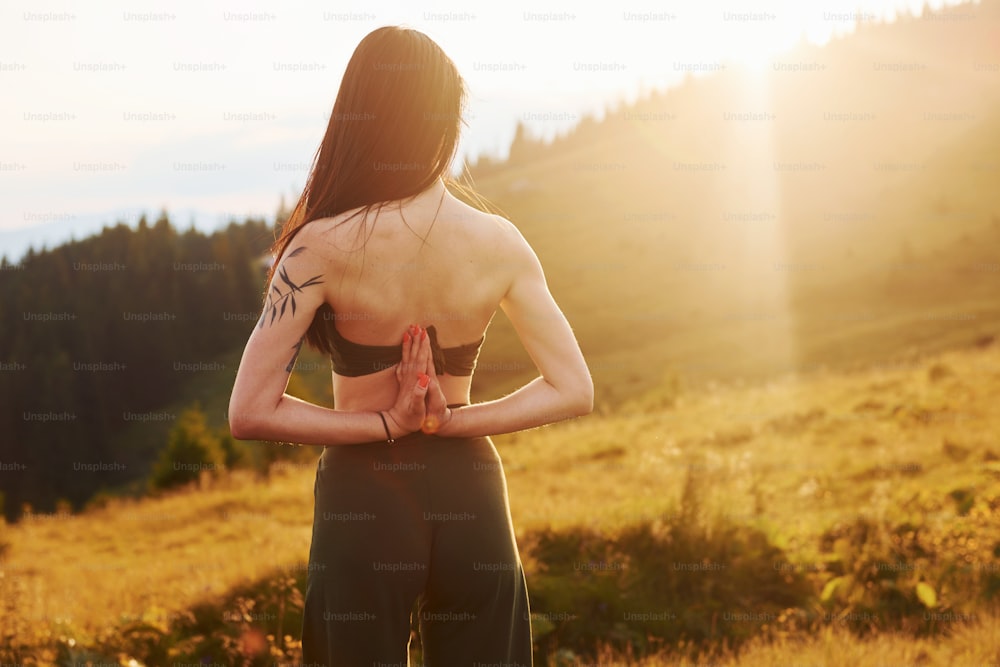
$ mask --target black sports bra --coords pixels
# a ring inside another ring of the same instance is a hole
[[[401,361],[402,355],[401,344],[391,345],[363,345],[344,338],[336,328],[333,310],[326,304],[321,308],[329,310],[329,314],[324,313],[325,331],[331,343],[331,358],[334,372],[342,376],[355,377],[366,375],[390,368]],[[426,328],[430,343],[436,373],[460,376],[470,376],[474,371],[480,349],[485,339],[485,335],[476,342],[448,348],[441,348],[437,340],[436,328],[432,325]]]

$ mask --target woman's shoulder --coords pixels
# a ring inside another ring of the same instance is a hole
[[[502,215],[483,211],[477,209],[475,214],[477,233],[476,243],[490,259],[492,264],[506,268],[503,272],[508,278],[512,278],[526,271],[533,271],[538,263],[536,253],[515,223]]]
[[[462,225],[486,243],[493,244],[499,244],[504,247],[513,243],[519,245],[524,242],[523,236],[518,228],[512,221],[500,214],[486,211],[456,199],[456,206],[460,213]]]

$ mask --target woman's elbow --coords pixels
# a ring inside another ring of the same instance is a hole
[[[255,440],[262,439],[262,430],[263,424],[258,412],[237,403],[231,402],[229,407],[228,418],[229,430],[232,437],[238,440]]]
[[[593,411],[594,405],[594,386],[591,377],[588,375],[577,384],[577,389],[574,393],[574,399],[571,410],[574,416],[578,417],[588,415]]]
[[[237,440],[249,440],[254,439],[250,427],[245,420],[233,416],[234,412],[230,411],[228,423],[229,427],[229,431],[232,437]]]

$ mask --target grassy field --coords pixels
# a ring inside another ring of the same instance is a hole
[[[512,510],[533,597],[533,620],[540,658],[559,664],[678,664],[699,655],[710,665],[833,664],[843,655],[858,655],[850,664],[992,664],[1000,647],[992,602],[1000,587],[1000,407],[1000,347],[988,345],[926,357],[903,358],[864,370],[695,388],[669,382],[611,414],[495,439],[508,475]],[[83,656],[65,647],[129,647],[122,664],[143,650],[134,640],[135,627],[181,652],[193,617],[216,616],[238,630],[236,607],[255,597],[286,600],[289,609],[271,641],[279,655],[294,659],[299,617],[293,611],[309,545],[314,463],[282,462],[267,482],[236,472],[195,489],[137,501],[115,500],[81,515],[37,515],[4,529],[0,587],[4,608],[0,660],[31,664]],[[672,614],[675,621],[621,622],[638,609]],[[626,663],[628,650],[661,657]],[[933,589],[933,605],[917,593],[920,582]],[[700,571],[677,571],[677,563],[702,563]],[[594,654],[603,640],[616,658]],[[610,604],[614,614],[594,610]]]
[[[571,665],[599,665],[603,667],[840,667],[847,665],[854,667],[915,667],[920,666],[993,667],[1000,663],[1000,625],[995,617],[990,617],[981,622],[962,627],[946,640],[916,639],[898,634],[887,634],[863,640],[842,629],[829,628],[815,636],[784,638],[766,641],[752,641],[738,653],[724,650],[714,655],[692,659],[664,654],[643,658],[632,658],[610,651],[600,654],[595,662],[578,661],[565,663]]]

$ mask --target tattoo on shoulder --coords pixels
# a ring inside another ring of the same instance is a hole
[[[283,263],[276,274],[284,284],[284,290],[279,287],[277,280],[273,280],[270,290],[267,295],[264,308],[257,326],[263,328],[265,321],[270,325],[274,323],[275,319],[281,319],[290,305],[292,317],[294,317],[297,306],[295,299],[296,293],[301,293],[304,288],[322,283],[322,273],[314,276],[300,284],[296,284],[289,276],[286,268]],[[300,246],[288,254],[288,258],[294,257],[304,250],[306,246]]]
[[[287,365],[285,370],[290,373],[293,369],[298,356],[305,339],[304,335],[293,348],[294,352],[290,360]]]

